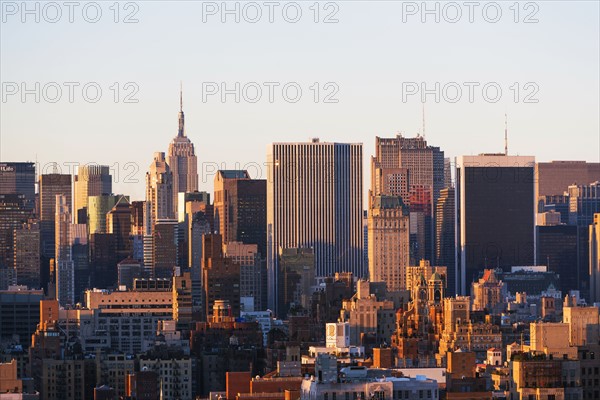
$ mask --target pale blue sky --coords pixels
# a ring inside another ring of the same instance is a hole
[[[43,165],[49,162],[94,162],[120,166],[121,176],[114,189],[143,199],[145,172],[155,151],[165,151],[177,128],[179,80],[183,81],[187,134],[196,146],[200,173],[218,163],[231,170],[250,162],[265,163],[266,144],[275,141],[303,141],[316,136],[325,141],[364,142],[365,189],[369,183],[368,157],[373,153],[375,136],[393,136],[400,130],[410,137],[421,130],[421,103],[416,95],[402,102],[402,82],[441,82],[497,82],[503,90],[502,99],[494,104],[485,101],[477,88],[474,103],[469,103],[465,86],[462,100],[454,104],[445,101],[435,104],[431,95],[426,106],[426,132],[429,143],[440,147],[450,156],[503,150],[504,112],[509,112],[509,152],[536,156],[538,160],[569,159],[600,161],[599,120],[599,2],[537,2],[539,23],[513,23],[512,2],[500,2],[503,13],[500,23],[485,22],[480,8],[475,10],[475,23],[469,23],[465,14],[458,23],[421,21],[419,15],[407,16],[408,22],[402,23],[402,2],[338,2],[337,24],[313,23],[312,2],[301,3],[303,14],[299,23],[291,24],[282,19],[281,6],[275,10],[275,24],[263,19],[254,25],[245,21],[222,23],[218,14],[203,24],[203,2],[138,2],[137,24],[113,23],[112,2],[101,3],[103,15],[97,24],[86,23],[76,9],[74,23],[69,23],[65,14],[58,23],[20,21],[20,16],[5,15],[1,25],[0,52],[1,81],[43,85],[49,82],[98,82],[104,93],[96,104],[85,102],[77,89],[73,103],[68,102],[65,86],[61,100],[54,104],[42,100],[38,105],[30,95],[24,103],[15,95],[0,103],[1,161],[37,160]],[[274,104],[266,101],[266,88],[259,103],[220,101],[216,95],[202,103],[202,82],[266,82],[298,82],[304,93],[297,104],[286,103],[276,89]],[[114,103],[109,87],[116,81],[122,85],[131,81],[139,85],[138,104]],[[314,103],[309,88],[313,82],[338,84],[337,104]],[[538,104],[514,102],[509,86],[519,81],[522,97],[529,91],[522,89],[525,82],[536,82]],[[122,183],[127,162],[139,164],[138,183]],[[200,189],[212,191],[212,175],[201,177]],[[521,18],[528,12],[520,2]]]

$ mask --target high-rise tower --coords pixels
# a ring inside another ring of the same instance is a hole
[[[369,279],[373,282],[386,282],[388,291],[398,291],[406,288],[405,276],[406,268],[409,264],[409,222],[408,209],[403,203],[401,198],[397,196],[386,196],[378,195],[373,198],[371,207],[368,216],[368,235]]]
[[[74,190],[73,207],[74,219],[76,223],[86,223],[87,211],[80,211],[87,208],[88,202],[88,197],[112,193],[112,178],[109,166],[95,165],[83,165],[78,167],[77,174],[74,178]]]
[[[590,261],[589,259],[590,267],[590,303],[600,302],[600,213],[596,213],[593,222],[589,227],[589,245]]]
[[[309,143],[274,143],[269,146],[267,158],[268,165],[267,188],[267,253],[269,305],[273,311],[277,306],[280,250],[290,248],[314,248],[316,276],[332,276],[337,272],[351,272],[357,276],[365,276],[363,257],[362,144],[338,143],[324,143],[315,138]]]
[[[72,198],[71,194],[72,190],[72,176],[68,174],[52,174],[44,174],[39,176],[40,220],[41,250],[42,254],[50,258],[54,258],[55,245],[54,241],[56,195],[65,195],[67,207],[71,213]]]
[[[146,219],[148,226],[151,230],[156,221],[160,219],[174,219],[175,215],[173,205],[173,194],[174,190],[173,185],[173,175],[169,165],[165,159],[165,154],[162,152],[155,152],[153,160],[146,175],[146,200],[149,213]]]
[[[421,257],[432,261],[434,253],[434,232],[435,208],[441,191],[444,187],[446,181],[444,152],[440,148],[429,145],[423,136],[419,135],[413,138],[407,138],[399,134],[392,138],[384,138],[376,137],[375,156],[371,158],[371,189],[369,199],[370,203],[377,195],[400,196],[404,204],[409,205],[411,216],[411,230],[413,234],[411,238],[411,247],[416,263]],[[424,196],[428,196],[428,200],[424,202],[415,200],[425,200]]]
[[[214,185],[214,214],[215,228],[222,236],[223,243],[236,242],[242,242],[246,244],[256,244],[261,257],[266,257],[266,180],[251,179],[247,171],[239,170],[219,170],[215,176]]]
[[[74,264],[72,259],[71,244],[71,216],[65,195],[56,195],[55,216],[55,258],[56,272],[56,286],[57,290],[56,297],[61,305],[73,304],[75,295],[74,290]]]
[[[172,193],[173,199],[172,204],[174,215],[177,215],[178,199],[178,193],[193,192],[198,190],[197,158],[195,154],[194,145],[185,134],[185,126],[184,114],[182,104],[182,91],[180,91],[180,111],[178,115],[178,134],[171,142],[168,149],[167,162],[171,170],[173,178],[173,188]]]
[[[455,265],[456,271],[456,293],[463,295],[467,293],[467,289],[480,272],[489,267],[497,267],[508,269],[513,266],[534,265],[534,248],[535,191],[534,172],[535,158],[528,156],[507,156],[502,153],[474,156],[463,156],[457,158],[455,202],[456,206],[457,249]]]

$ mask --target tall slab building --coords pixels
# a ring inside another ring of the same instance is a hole
[[[447,294],[451,295],[455,294],[455,237],[455,187],[447,187],[442,190],[436,206],[436,221],[435,242],[436,242],[435,265],[447,266]]]
[[[568,187],[574,184],[583,185],[587,185],[600,179],[600,163],[591,163],[583,161],[552,161],[550,162],[542,162],[536,163],[536,170],[535,172],[538,196],[546,196],[561,195],[568,190]]]
[[[600,302],[600,213],[596,213],[593,222],[589,227],[589,258],[590,272],[589,270],[590,278],[590,303]]]
[[[363,241],[362,144],[327,143],[314,139],[310,142],[300,143],[274,143],[268,146],[267,161],[267,256],[269,307],[277,313],[279,266],[279,253],[286,248],[313,248],[315,255],[315,276],[332,276],[337,272],[351,272],[356,276],[362,277],[366,275],[363,259]]]
[[[8,284],[12,284],[16,282],[13,266],[14,250],[14,230],[27,222],[29,218],[33,216],[35,207],[35,164],[30,162],[9,162],[0,164],[0,288],[6,288]]]
[[[266,257],[266,180],[258,179],[251,179],[249,173],[244,170],[219,170],[215,176],[214,183],[214,216],[215,230],[222,235],[223,243],[240,242],[247,244],[256,244],[261,257]]]
[[[477,156],[461,156],[456,159],[456,210],[457,242],[456,265],[456,293],[465,295],[471,283],[483,269],[499,267],[507,269],[513,266],[534,265],[535,253],[535,187],[534,176],[535,158],[531,156],[510,156],[503,154],[485,154]]]
[[[170,168],[173,176],[173,199],[172,204],[174,215],[177,215],[178,201],[178,193],[194,192],[198,190],[197,158],[195,154],[194,146],[185,133],[185,126],[184,113],[182,107],[182,94],[180,91],[180,111],[178,115],[179,124],[178,125],[178,133],[169,145],[166,161]]]
[[[74,178],[74,187],[73,210],[75,223],[87,223],[87,215],[85,209],[87,210],[89,196],[95,196],[112,193],[112,178],[109,166],[95,165],[83,165],[78,167],[78,171]]]
[[[69,174],[53,174],[40,174],[39,181],[39,192],[40,214],[41,248],[42,254],[50,258],[54,257],[55,244],[54,241],[56,195],[64,195],[65,197],[68,209],[72,211],[72,176]]]
[[[16,275],[17,284],[28,286],[29,288],[36,289],[41,287],[40,250],[40,229],[38,223],[26,223],[14,230],[14,268]]]
[[[74,264],[72,259],[71,242],[71,215],[67,203],[66,195],[57,195],[55,201],[56,201],[55,212],[55,250],[56,282],[56,298],[63,307],[69,304],[74,304],[75,293],[74,284]]]

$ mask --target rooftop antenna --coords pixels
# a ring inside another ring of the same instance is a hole
[[[505,135],[504,139],[505,145],[504,153],[505,151],[505,156],[508,156],[508,144],[507,127],[507,115],[505,111]]]
[[[180,81],[180,111],[184,111],[182,109],[182,81]]]
[[[423,100],[422,105],[422,134],[424,140],[426,136],[425,133],[425,103]]]

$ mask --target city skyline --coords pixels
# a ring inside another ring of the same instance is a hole
[[[0,163],[23,162],[33,162],[36,170],[36,186],[40,175],[57,174],[77,176],[77,168],[98,166],[102,167],[109,166],[108,172],[112,176],[113,194],[119,193],[131,195],[131,201],[141,201],[145,199],[145,166],[136,164],[133,168],[130,162],[121,162],[117,161],[111,165],[101,160],[85,162],[60,160],[55,160],[44,163],[37,160],[12,158],[8,159],[0,159]],[[247,170],[251,179],[268,179],[268,163],[265,151],[263,160],[234,161],[230,163],[226,161],[207,161],[197,160],[198,166],[198,191],[213,192],[214,188],[213,181],[219,170]],[[426,139],[430,144],[441,148],[450,162],[450,169],[452,173],[452,183],[455,184],[454,172],[457,164],[455,160],[463,156],[475,156],[487,154],[503,154],[504,144],[504,129],[502,132],[498,132],[498,146],[469,154],[450,154],[429,136],[422,136],[420,130],[411,135],[401,131],[388,134],[374,133],[370,141],[358,142],[351,142],[363,145],[363,149],[369,147],[369,143],[375,143],[378,137],[394,137],[398,135],[408,139],[422,137]],[[536,163],[548,163],[554,161],[563,161],[600,162],[600,147],[598,159],[569,158],[561,157],[550,159],[540,158],[535,152],[529,153],[517,151],[513,152],[510,147],[511,137],[509,131],[508,136],[509,150],[508,155],[517,156],[524,154],[531,154],[536,158]],[[363,197],[366,205],[368,202],[368,194],[372,179],[371,172],[365,170],[364,165],[370,165],[371,159],[374,155],[376,146],[374,144],[372,153],[363,152],[363,176]],[[298,137],[298,140],[266,142],[267,147],[275,143],[297,143],[308,142],[317,137],[322,143],[352,143],[344,140],[323,140],[323,136],[312,136],[308,137]],[[115,180],[115,173],[120,176],[126,175],[125,182]],[[185,137],[194,148],[194,139],[189,139],[186,133]],[[161,148],[152,153],[168,153]],[[166,149],[170,149],[170,144],[162,146]],[[149,161],[152,157],[147,157]]]
[[[294,1],[202,0],[28,1],[0,0],[0,399],[63,400],[600,400],[600,0],[447,1],[333,0]]]
[[[313,24],[307,3],[301,23],[222,23],[218,15],[202,21],[202,5],[185,1],[183,11],[142,1],[134,24],[112,24],[112,11],[104,9],[104,19],[96,25],[84,23],[22,23],[18,17],[8,17],[0,37],[2,82],[27,83],[30,90],[34,82],[98,82],[104,93],[99,103],[88,103],[78,95],[72,104],[66,99],[67,91],[63,86],[63,99],[56,103],[35,103],[31,95],[23,104],[19,95],[8,96],[3,102],[0,126],[0,161],[37,160],[44,166],[53,161],[109,164],[119,163],[119,180],[114,191],[131,193],[133,199],[143,199],[143,186],[122,182],[130,172],[140,183],[152,153],[167,150],[166,143],[176,135],[179,80],[183,81],[186,99],[186,132],[197,147],[201,190],[211,189],[213,176],[201,176],[205,169],[224,162],[224,169],[239,169],[249,162],[264,164],[264,146],[274,141],[303,141],[316,136],[323,141],[364,142],[364,166],[374,151],[374,136],[391,136],[401,129],[409,137],[422,130],[422,108],[418,94],[402,101],[402,82],[427,82],[430,89],[435,82],[499,82],[504,94],[498,103],[485,102],[479,90],[473,104],[464,98],[456,103],[428,98],[424,109],[427,141],[442,148],[449,157],[503,151],[504,113],[508,114],[510,154],[534,154],[539,161],[566,159],[599,162],[598,126],[598,4],[594,2],[566,3],[540,2],[536,23],[513,23],[513,12],[503,3],[503,20],[496,24],[484,22],[478,12],[475,23],[421,22],[418,14],[403,22],[401,5],[379,2],[367,8],[360,2],[340,2],[335,24]],[[298,82],[304,93],[299,103],[287,103],[279,93],[274,102],[235,103],[231,95],[224,104],[216,94],[203,102],[203,83],[240,82]],[[323,103],[326,82],[336,83],[338,103]],[[527,81],[538,84],[537,103],[524,103]],[[123,97],[134,90],[123,87],[128,81],[137,84],[136,103],[123,103]],[[119,82],[121,102],[114,103],[110,86]],[[321,99],[315,104],[310,86],[319,82]],[[515,103],[510,85],[520,82],[520,101]],[[152,28],[158,24],[172,24],[173,28],[159,33]],[[581,146],[559,146],[567,135]],[[81,143],[75,154],[61,142]],[[219,138],[228,136],[233,147],[225,149]],[[243,71],[229,67],[241,61],[248,65]],[[541,139],[558,145],[538,146]],[[152,40],[157,46],[136,46]],[[114,58],[132,61],[113,63]],[[217,32],[208,41],[207,32]],[[34,66],[46,65],[42,72]],[[127,167],[129,161],[140,168]]]

